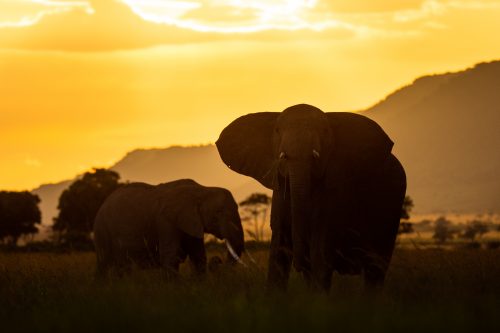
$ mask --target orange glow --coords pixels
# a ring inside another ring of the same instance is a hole
[[[278,111],[297,103],[310,103],[328,111],[360,110],[378,101],[394,90],[424,74],[462,69],[478,62],[499,58],[500,44],[494,31],[500,31],[500,0],[448,1],[440,0],[382,1],[362,0],[272,0],[181,0],[177,1],[99,0],[0,0],[0,123],[2,162],[0,166],[0,189],[30,189],[42,183],[67,179],[94,166],[109,166],[130,150],[143,147],[161,147],[177,144],[187,145],[214,142],[222,128],[229,122],[242,114],[260,111]]]

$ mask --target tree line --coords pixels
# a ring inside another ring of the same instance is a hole
[[[58,202],[59,214],[55,217],[52,228],[53,232],[53,241],[61,245],[74,245],[91,244],[91,235],[94,219],[100,206],[110,194],[124,184],[120,180],[120,176],[117,172],[105,169],[96,168],[81,176],[62,192]],[[38,196],[27,191],[20,192],[6,191],[0,191],[0,242],[9,246],[16,246],[20,238],[32,236],[38,232],[37,226],[41,225],[41,212],[38,206],[41,200]],[[242,221],[246,226],[245,230],[248,239],[259,242],[265,240],[264,229],[267,222],[271,204],[271,199],[266,193],[253,193],[239,203],[241,211]],[[487,223],[479,220],[470,221],[460,230],[445,218],[441,217],[434,222],[434,232],[432,237],[436,243],[441,244],[457,237],[472,241],[481,237],[491,229]],[[414,233],[415,223],[409,222],[411,210],[415,206],[410,196],[406,196],[402,207],[399,234],[409,234]]]
[[[59,215],[54,218],[54,223],[52,227],[54,234],[53,240],[60,245],[74,245],[91,244],[90,236],[95,216],[99,208],[106,198],[122,184],[118,173],[110,170],[96,168],[91,171],[87,172],[62,192],[58,202]],[[19,239],[25,236],[32,236],[38,232],[37,226],[41,224],[41,212],[39,208],[40,198],[36,195],[29,192],[0,191],[0,242],[7,246],[14,247],[18,244]]]

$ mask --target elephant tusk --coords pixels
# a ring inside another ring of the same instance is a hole
[[[257,264],[255,260],[251,254],[250,253],[250,252],[245,250],[246,255],[248,256],[250,260],[253,264]]]
[[[320,154],[317,150],[313,149],[313,156],[317,159],[321,158],[320,157]]]
[[[239,256],[236,253],[228,240],[225,240],[225,244],[231,256],[239,263],[246,267],[247,267],[247,264],[243,262]]]

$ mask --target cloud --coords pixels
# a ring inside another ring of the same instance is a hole
[[[368,0],[147,0],[0,0],[0,8],[11,8],[7,20],[0,18],[0,49],[54,50],[88,52],[145,48],[159,45],[195,43],[225,40],[253,40],[262,41],[335,39],[340,40],[371,37],[393,38],[418,36],[429,31],[449,28],[442,18],[454,12],[461,11],[500,9],[500,0],[409,0],[405,1],[393,0],[378,1]]]
[[[281,30],[294,31],[306,29],[318,31],[337,27],[340,23],[332,20],[327,13],[321,13],[315,10],[319,0],[194,0],[189,2],[183,1],[163,1],[145,2],[138,0],[122,0],[131,7],[133,11],[143,18],[152,22],[168,24],[201,32],[232,33],[252,33],[271,30]]]
[[[445,14],[448,6],[440,1],[428,0],[423,2],[420,8],[400,11],[395,12],[393,15],[393,20],[397,22],[402,22],[415,21],[430,18],[428,17],[439,16]]]
[[[327,11],[338,14],[361,14],[359,13],[370,14],[385,13],[400,14],[406,12],[429,12],[430,9],[439,7],[444,8],[475,9],[482,9],[499,8],[500,1],[496,0],[420,0],[384,0],[380,1],[368,0],[323,0],[318,2],[317,10]]]
[[[486,0],[478,1],[472,0],[466,1],[468,0],[463,0],[461,1],[448,1],[447,4],[450,8],[465,9],[473,9],[477,10],[490,9],[499,9],[500,7],[500,1],[496,0]]]
[[[72,10],[63,14],[44,16],[37,24],[24,27],[9,27],[0,29],[0,48],[45,50],[88,51],[98,51],[143,48],[161,44],[195,42],[217,37],[198,33],[193,31],[172,26],[161,25],[146,21],[136,15],[127,5],[111,0],[92,0],[93,13],[83,10]]]
[[[216,26],[221,24],[229,26],[236,25],[252,25],[259,20],[258,12],[250,8],[236,8],[228,6],[214,5],[207,5],[203,6],[200,6],[186,12],[180,19],[186,21],[194,22],[198,22],[198,26],[202,22],[208,25],[214,25]]]
[[[367,13],[378,13],[402,11],[402,10],[419,9],[424,1],[425,0],[386,0],[382,1],[366,0],[325,0],[321,1],[318,10],[326,10],[335,13],[345,14],[346,13],[352,14]]]
[[[39,22],[45,16],[64,13],[76,9],[82,9],[90,13],[92,9],[89,3],[85,1],[61,1],[39,0],[0,0],[0,28],[11,27],[23,27],[33,25]]]
[[[85,8],[77,8],[55,15],[45,15],[34,25],[22,27],[5,27],[0,30],[0,48],[39,50],[56,50],[86,52],[144,48],[165,44],[191,43],[224,40],[261,40],[298,38],[314,39],[323,37],[318,32],[322,26],[307,23],[306,18],[297,18],[295,23],[285,20],[279,24],[265,19],[270,12],[263,12],[258,5],[264,1],[242,6],[241,10],[231,9],[224,5],[225,12],[203,3],[196,5],[182,5],[178,12],[179,18],[174,19],[169,23],[152,22],[153,18],[126,3],[112,0],[91,0],[92,12]],[[329,36],[343,38],[352,37],[358,33],[355,26],[334,20],[329,20],[327,24],[322,23]],[[216,12],[225,17],[224,24],[218,25],[212,24],[223,17],[216,17]],[[201,10],[206,10],[206,16],[202,16]],[[290,30],[300,31],[291,35]],[[290,7],[290,13],[295,11],[294,7]],[[228,24],[229,16],[234,20]],[[274,10],[282,8],[278,6]],[[232,13],[236,10],[237,14]]]
[[[500,9],[500,0],[458,0],[454,1],[440,0],[378,1],[369,2],[368,0],[338,1],[331,0],[324,3],[323,5],[328,6],[328,10],[334,11],[333,17],[345,22],[349,22],[354,25],[365,25],[371,33],[371,36],[402,37],[420,36],[430,31],[448,29],[453,28],[448,25],[450,17],[458,17],[460,13],[464,13],[468,16],[474,15],[472,11],[478,12],[495,9]]]

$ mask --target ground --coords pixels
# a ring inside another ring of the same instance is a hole
[[[447,250],[396,250],[383,294],[375,298],[363,297],[361,278],[334,276],[332,292],[327,296],[309,294],[298,274],[293,274],[287,294],[269,294],[265,292],[265,269],[267,262],[267,250],[255,249],[250,251],[258,264],[212,274],[202,281],[189,277],[189,266],[183,267],[182,280],[174,284],[162,282],[158,271],[135,271],[128,277],[103,283],[94,281],[95,257],[93,253],[56,254],[50,253],[22,253],[0,254],[0,319],[5,332],[97,332],[191,331],[244,332],[337,331],[341,332],[360,331],[380,332],[403,331],[407,332],[440,331],[464,332],[471,331],[500,331],[500,250],[475,249]],[[221,249],[211,249],[209,256],[223,253]]]

